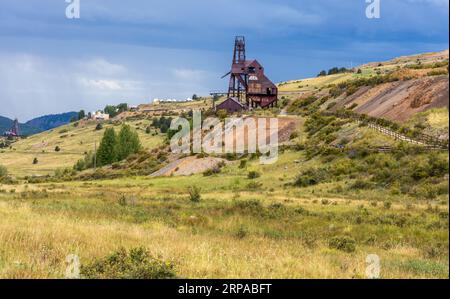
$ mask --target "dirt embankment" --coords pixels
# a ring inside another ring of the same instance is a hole
[[[216,167],[221,163],[224,162],[226,163],[226,160],[220,158],[210,157],[202,158],[198,158],[195,156],[190,156],[185,158],[179,159],[172,162],[167,165],[159,170],[150,175],[153,177],[166,176],[186,176],[190,175],[204,172],[209,169]]]
[[[372,88],[364,87],[341,103],[337,106],[344,106],[349,107],[357,103],[355,111],[359,113],[367,114],[371,116],[385,118],[396,121],[403,122],[407,120],[415,114],[432,108],[449,107],[449,81],[448,76],[437,76],[435,77],[426,77],[418,79],[388,83],[376,86]]]
[[[175,155],[169,164],[150,175],[155,177],[162,176],[185,176],[204,172],[217,166],[221,163],[227,163],[227,161],[221,158],[213,157],[197,158],[196,156],[191,156],[177,159]],[[267,143],[270,143],[270,125],[266,117],[260,117],[258,118],[254,118],[256,127],[252,128],[244,127],[233,132],[229,131],[224,134],[232,134],[233,147],[237,146],[237,141],[243,141],[244,148],[248,150],[248,142],[254,138],[257,143],[258,137],[258,120],[262,119],[266,119],[266,133]],[[278,120],[278,143],[280,144],[289,140],[292,133],[298,128],[299,120],[295,118],[281,117]],[[203,142],[207,142],[204,139]]]

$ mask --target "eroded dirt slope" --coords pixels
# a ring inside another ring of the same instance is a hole
[[[437,76],[433,77],[426,77],[413,80],[393,82],[376,86],[372,88],[368,87],[364,87],[354,94],[338,104],[336,108],[344,106],[349,107],[356,105],[355,112],[362,113],[372,116],[385,118],[396,121],[403,122],[409,119],[415,114],[432,108],[445,107],[449,108],[449,81],[448,76]]]

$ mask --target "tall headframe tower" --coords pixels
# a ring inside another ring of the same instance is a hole
[[[246,55],[245,42],[245,38],[242,36],[237,36],[235,39],[233,58],[231,69],[231,71],[226,75],[230,74],[230,77],[228,93],[228,97],[234,97],[241,101],[246,100],[246,96],[248,77],[245,71]]]
[[[16,118],[13,123],[13,125],[11,129],[11,132],[14,134],[12,135],[19,136],[19,123],[17,118]]]
[[[278,90],[277,86],[266,77],[264,72],[264,68],[256,59],[247,60],[246,55],[246,49],[245,38],[242,36],[237,36],[235,39],[233,58],[231,69],[223,78],[230,75],[228,92],[227,95],[233,102],[227,101],[220,107],[231,110],[227,105],[228,102],[232,106],[236,106],[234,102],[236,102],[245,109],[249,109],[258,107],[265,108],[273,107],[277,105],[277,100]]]

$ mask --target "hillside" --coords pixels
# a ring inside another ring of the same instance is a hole
[[[123,273],[114,269],[105,274],[98,265],[104,261],[115,263],[115,253],[142,247],[168,265],[177,277],[200,278],[366,278],[367,254],[376,254],[382,262],[381,278],[448,278],[449,268],[448,204],[448,148],[412,141],[426,133],[448,143],[448,76],[445,72],[449,52],[446,56],[441,54],[427,54],[364,65],[361,72],[340,74],[289,82],[280,85],[280,107],[243,113],[243,118],[277,117],[279,122],[279,150],[277,163],[260,164],[259,154],[175,154],[167,147],[168,134],[161,131],[162,118],[181,116],[189,118],[190,109],[204,109],[206,116],[213,116],[211,98],[185,103],[164,103],[139,106],[138,111],[125,112],[102,124],[100,129],[95,121],[79,121],[18,140],[0,151],[0,163],[3,176],[0,181],[0,243],[8,244],[0,258],[0,277],[64,278],[66,254],[76,254],[91,271],[82,270],[82,277],[119,278]],[[106,128],[116,127],[116,132],[124,122],[136,129],[144,149],[121,161],[93,169],[73,169],[74,163],[96,148]],[[243,135],[235,134],[234,140],[257,136],[257,132],[249,131]]]
[[[35,134],[54,128],[64,125],[69,123],[72,118],[77,116],[77,112],[68,112],[66,113],[47,115],[35,118],[30,120],[25,123],[19,123],[20,134],[26,136]],[[0,116],[0,134],[10,129],[13,124],[13,120],[5,117]]]
[[[19,129],[22,135],[30,135],[38,133],[42,131],[38,128],[32,126],[28,124],[19,124]],[[5,117],[0,116],[0,135],[1,135],[6,131],[10,130],[13,125],[13,120]]]
[[[76,112],[66,112],[66,113],[47,115],[35,118],[26,122],[25,124],[39,129],[40,131],[44,131],[58,127],[69,123],[72,118],[77,117],[78,113]]]
[[[95,130],[97,122],[82,121],[75,127],[73,123],[40,133],[18,141],[12,144],[11,148],[4,149],[0,151],[0,165],[6,166],[10,173],[20,177],[23,176],[43,175],[52,174],[59,168],[70,168],[89,151],[94,151],[94,143],[98,146],[105,128],[115,126],[111,123],[104,123],[102,130]],[[127,123],[136,128],[144,148],[150,149],[159,145],[164,137],[160,135],[152,135],[145,132],[146,128],[150,122],[149,120],[134,120]],[[35,157],[38,159],[39,163],[35,165],[32,162]],[[56,152],[55,149],[58,145],[60,151]]]
[[[349,72],[338,74],[285,82],[279,84],[280,93],[288,97],[293,95],[322,97],[330,94],[330,98],[323,107],[332,106],[334,110],[351,107],[355,112],[383,118],[403,123],[410,119],[416,113],[435,108],[449,108],[449,91],[448,66],[449,52],[447,51],[402,57],[385,62],[370,63],[356,67]]]

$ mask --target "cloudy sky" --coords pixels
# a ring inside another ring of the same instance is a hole
[[[195,94],[206,95],[212,90],[225,90],[228,82],[219,78],[229,69],[235,35],[245,35],[247,42],[247,56],[262,61],[270,78],[275,82],[314,76],[321,70],[337,66],[348,66],[428,51],[448,49],[449,0],[381,0],[381,19],[366,19],[366,0],[160,0],[81,0],[80,19],[66,19],[67,3],[63,0],[0,0],[0,115],[25,121],[39,115],[84,109],[88,111],[102,108],[108,103],[126,102],[133,104],[150,102],[154,98],[186,98]]]

